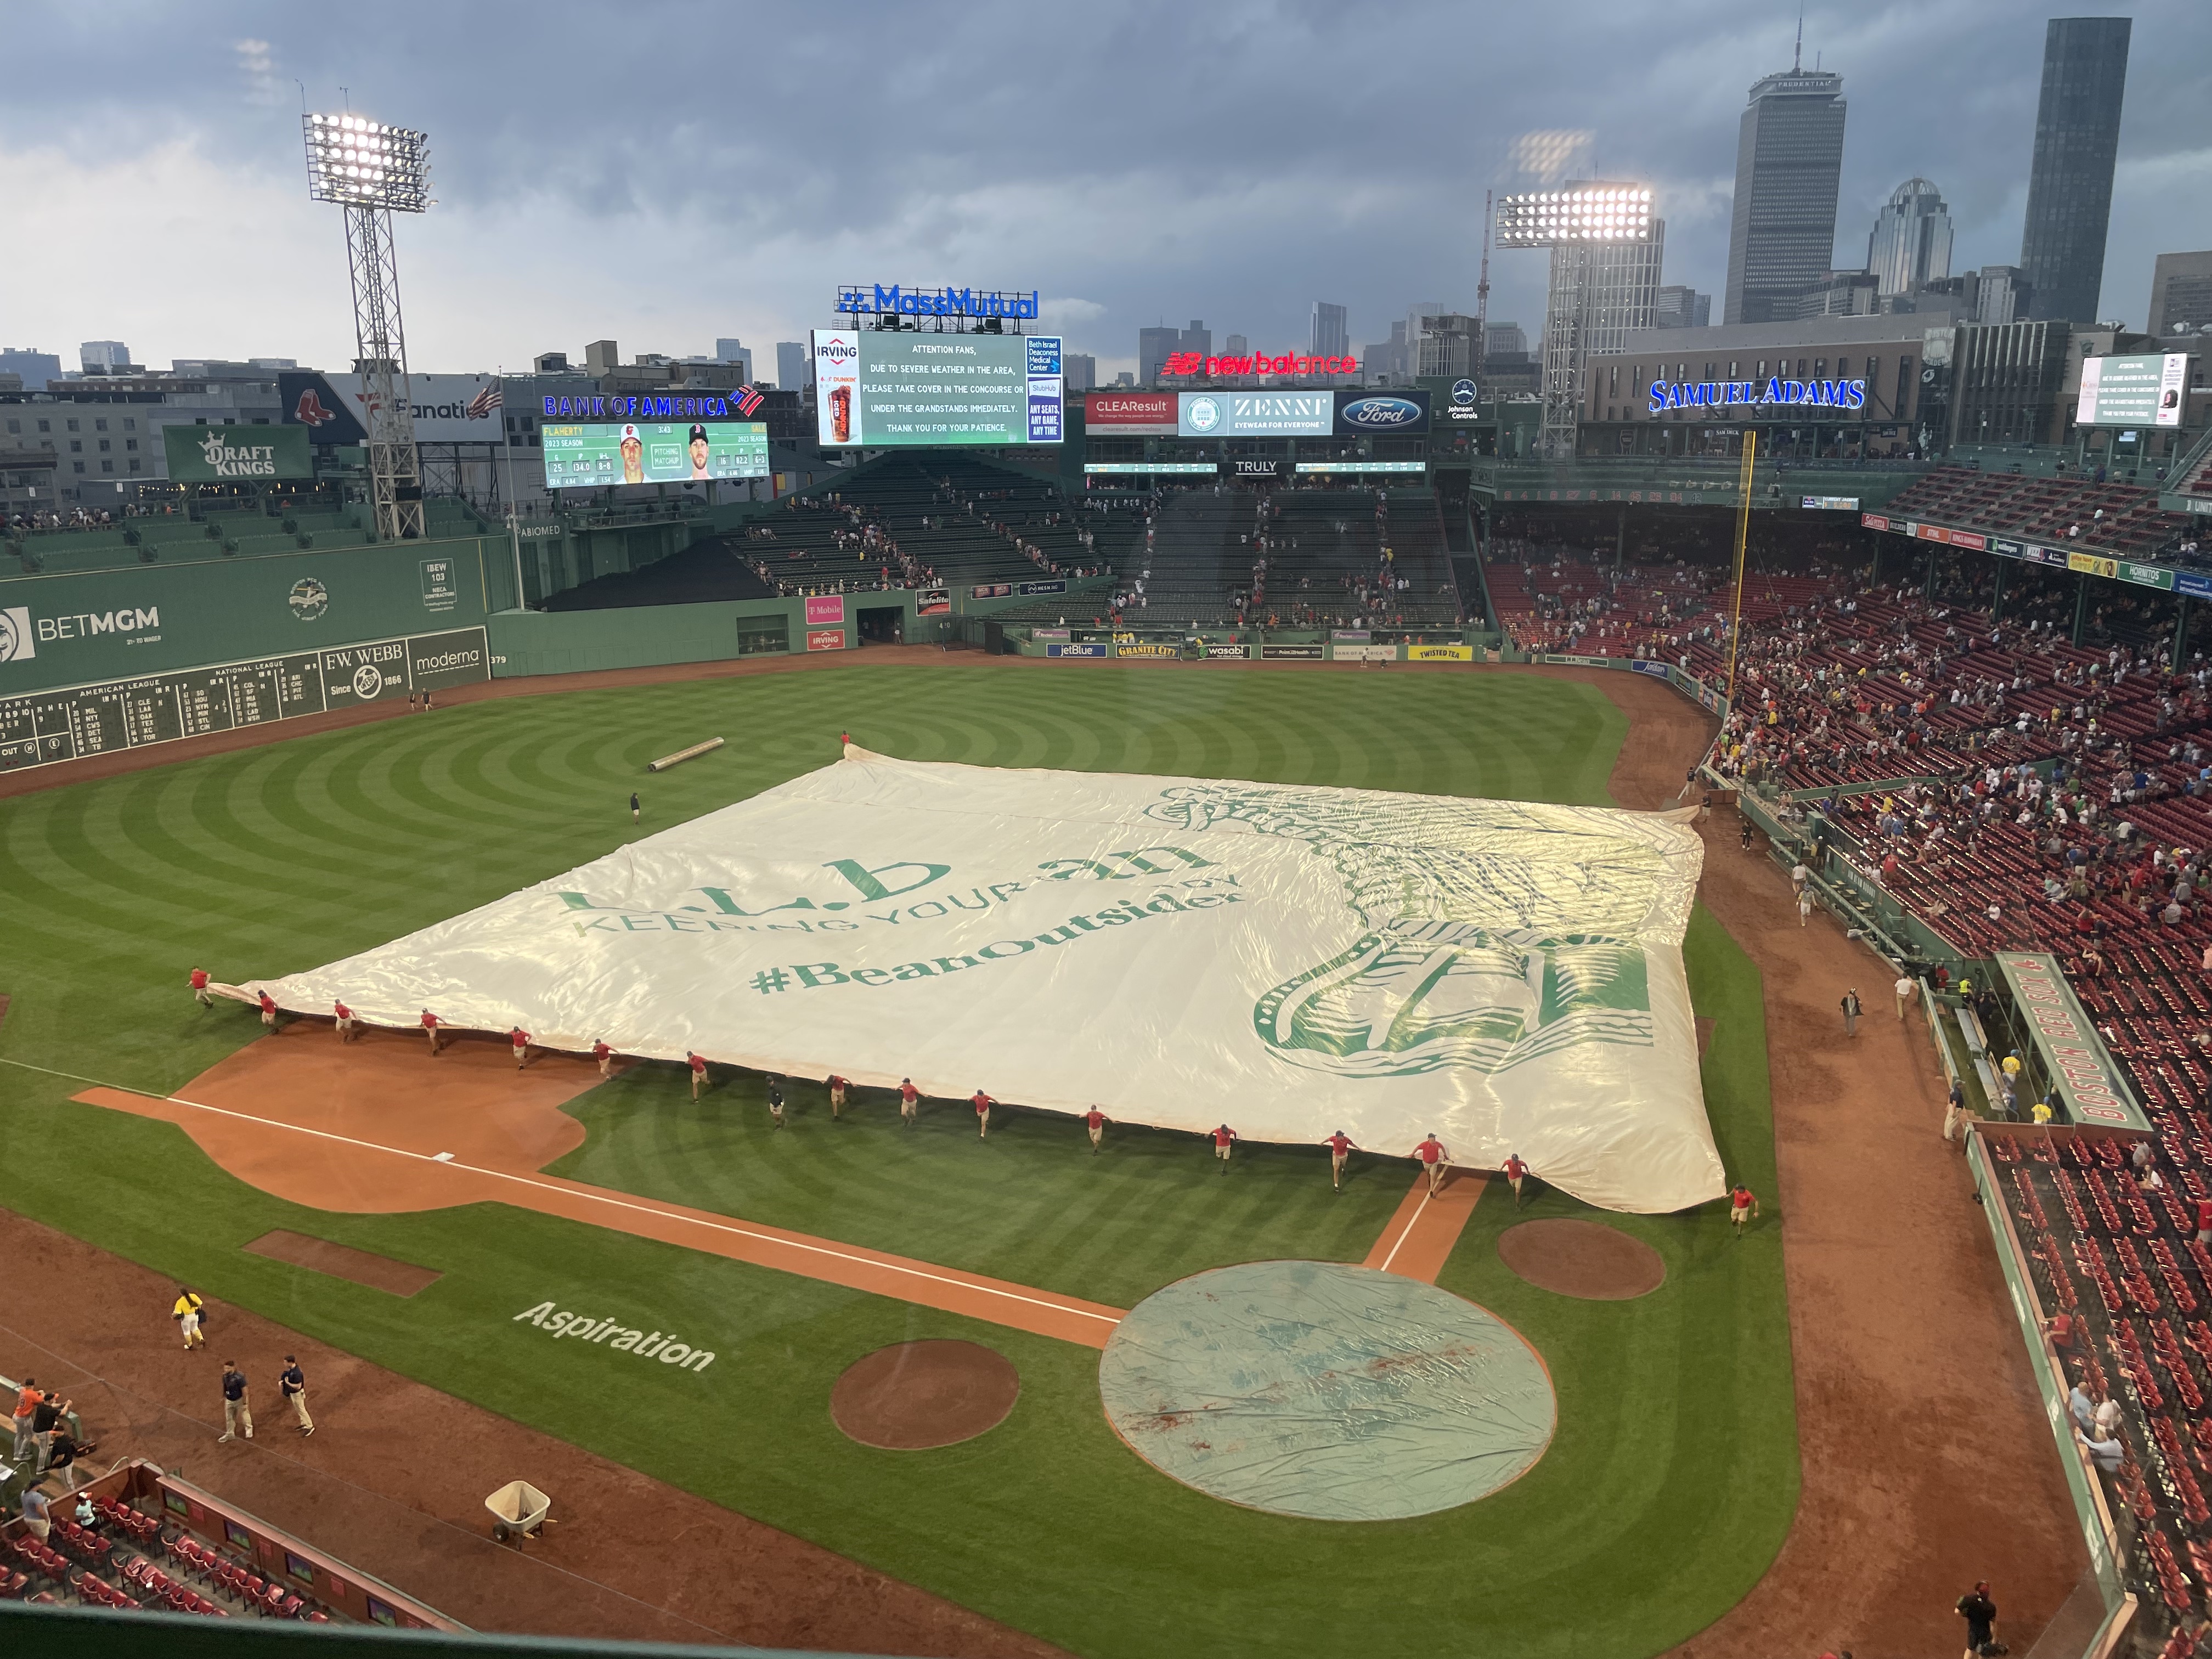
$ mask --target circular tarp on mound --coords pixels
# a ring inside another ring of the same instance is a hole
[[[950,1445],[980,1436],[1006,1419],[1019,1393],[1018,1374],[1007,1358],[988,1348],[962,1340],[936,1340],[897,1344],[870,1353],[847,1368],[834,1386],[831,1401],[832,1419],[843,1434],[864,1444],[886,1449],[921,1449]]]
[[[1583,1299],[1630,1299],[1650,1293],[1665,1282],[1664,1258],[1651,1246],[1608,1225],[1575,1219],[1537,1219],[1510,1227],[1500,1235],[1498,1246],[1500,1259],[1515,1274],[1542,1289]]]
[[[1519,1334],[1485,1310],[1426,1283],[1350,1265],[1274,1261],[1209,1271],[1170,1285],[1142,1302],[1117,1326],[1101,1358],[1101,1390],[1109,1419],[1130,1447],[1166,1474],[1218,1498],[1271,1512],[1327,1520],[1382,1520],[1424,1515],[1475,1500],[1516,1479],[1540,1456],[1554,1431],[1556,1401],[1542,1362]]]

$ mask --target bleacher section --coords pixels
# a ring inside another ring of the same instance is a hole
[[[142,564],[294,552],[307,547],[319,551],[369,545],[374,539],[363,508],[273,513],[222,508],[191,519],[181,514],[143,514],[96,527],[44,529],[10,535],[5,547],[13,558],[9,572],[60,574],[127,568]],[[426,538],[432,539],[481,533],[488,523],[464,502],[440,500],[426,503]]]
[[[2135,560],[2172,560],[2193,532],[2189,516],[2161,511],[2156,489],[2116,483],[2096,483],[2093,477],[2033,477],[1945,466],[1919,480],[1893,499],[1885,511],[1893,520],[1921,520]]]

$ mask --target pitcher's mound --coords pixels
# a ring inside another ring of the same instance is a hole
[[[865,1445],[888,1449],[921,1449],[955,1444],[983,1434],[1006,1419],[1019,1394],[1018,1374],[1011,1362],[988,1348],[963,1340],[934,1340],[896,1344],[866,1355],[845,1370],[833,1388],[830,1412],[838,1428],[849,1437]]]
[[[1665,1261],[1654,1248],[1610,1226],[1575,1219],[1535,1219],[1507,1229],[1498,1238],[1498,1255],[1505,1265],[1525,1281],[1556,1293],[1587,1299],[1622,1300],[1643,1296],[1660,1287],[1665,1278]]]

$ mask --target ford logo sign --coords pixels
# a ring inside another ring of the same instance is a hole
[[[1365,397],[1346,404],[1340,416],[1347,426],[1370,428],[1401,427],[1419,423],[1424,413],[1422,405],[1413,400],[1395,397]]]

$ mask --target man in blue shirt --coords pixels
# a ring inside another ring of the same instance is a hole
[[[253,1433],[246,1380],[233,1361],[226,1360],[222,1379],[224,1409],[225,1431],[219,1438],[219,1443],[232,1441],[242,1425],[245,1438],[252,1439]]]

